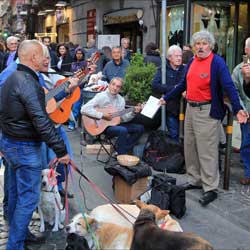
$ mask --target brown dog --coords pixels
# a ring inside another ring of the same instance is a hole
[[[142,209],[134,225],[134,234],[131,246],[131,250],[192,250],[196,249],[199,250],[212,250],[213,248],[207,241],[200,237],[196,235],[191,233],[177,232],[173,232],[165,230],[160,229],[157,225],[155,221],[156,218],[154,212],[148,209]]]

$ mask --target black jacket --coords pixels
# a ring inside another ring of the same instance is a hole
[[[45,107],[45,95],[43,90],[38,81],[38,77],[35,72],[26,66],[21,64],[18,64],[17,70],[8,78],[1,88],[1,117],[2,123],[1,123],[3,135],[17,141],[45,141],[49,147],[53,149],[57,156],[57,157],[61,157],[67,154],[66,146],[63,141],[59,136],[52,122],[48,116]]]

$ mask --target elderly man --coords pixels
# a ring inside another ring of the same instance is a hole
[[[1,114],[2,124],[1,122],[2,132],[1,148],[9,167],[9,198],[8,207],[9,229],[9,236],[7,246],[7,250],[24,250],[24,242],[27,238],[28,228],[33,212],[36,208],[39,200],[42,164],[41,155],[41,142],[44,141],[54,150],[61,163],[67,164],[69,160],[65,144],[58,134],[47,114],[45,108],[45,99],[44,92],[39,84],[38,71],[42,70],[44,66],[44,61],[49,61],[42,44],[35,40],[26,40],[21,43],[18,50],[20,63],[17,67],[17,71],[12,74],[1,87]]]
[[[162,69],[158,67],[158,70],[152,82],[152,89],[155,93],[160,95],[169,93],[178,83],[184,75],[184,67],[182,64],[182,49],[176,45],[172,45],[167,52],[166,75],[166,84],[162,85]],[[179,134],[179,118],[178,120],[180,101],[181,95],[178,95],[177,97],[169,101],[166,106],[166,123],[170,137],[174,139],[174,140],[178,140]]]
[[[108,62],[105,66],[103,70],[104,80],[108,81],[109,82],[113,79],[111,78],[118,77],[123,78],[125,77],[126,69],[129,65],[129,63],[127,60],[123,59],[122,58],[122,51],[121,47],[117,46],[112,48],[112,54],[111,52],[112,58],[112,60]]]
[[[248,63],[247,59],[248,61],[250,57],[250,38],[247,38],[245,42],[245,47],[246,61],[241,63],[235,67],[232,74],[232,78],[238,91],[240,98],[241,104],[248,113],[250,113],[250,60]],[[245,172],[244,177],[240,179],[240,183],[243,185],[250,185],[250,124],[249,122],[245,124],[241,124],[242,141],[241,144],[240,152],[243,163],[245,168]]]
[[[186,167],[189,179],[189,183],[186,187],[187,189],[198,188],[203,188],[204,192],[199,201],[201,205],[205,206],[217,198],[217,190],[219,183],[218,150],[221,121],[225,114],[225,109],[223,103],[223,90],[225,90],[231,101],[234,113],[241,124],[247,122],[247,116],[245,112],[241,107],[238,95],[225,62],[220,56],[212,53],[215,42],[213,35],[207,31],[201,31],[193,34],[192,43],[196,56],[188,63],[185,78],[169,93],[164,96],[161,100],[162,105],[167,103],[170,99],[186,90],[187,107],[186,112],[184,135],[184,147]]]
[[[130,61],[131,57],[131,54],[129,48],[130,42],[129,38],[128,38],[125,37],[121,39],[121,43],[122,51],[123,49],[125,53],[123,58],[129,61]]]
[[[11,36],[7,38],[6,43],[8,51],[8,54],[7,52],[4,58],[3,67],[5,68],[9,66],[12,62],[16,60],[17,57],[17,53],[16,53],[18,45],[18,38],[14,36]]]
[[[108,112],[106,113],[98,112],[95,108],[103,108],[111,106],[117,109],[117,111],[123,111],[125,108],[125,101],[123,97],[119,95],[119,93],[122,87],[123,81],[121,78],[116,77],[111,80],[106,91],[98,94],[86,104],[82,106],[81,111],[82,114],[98,119],[112,120],[112,113]],[[130,112],[121,116],[121,121],[122,123],[115,126],[111,126],[107,127],[104,133],[111,137],[118,137],[116,143],[116,149],[118,154],[126,154],[133,149],[133,147],[138,140],[144,132],[144,126],[137,124],[129,123],[134,117],[136,113],[140,113],[142,107],[136,106],[134,112]]]

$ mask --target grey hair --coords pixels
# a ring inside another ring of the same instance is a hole
[[[130,40],[130,39],[125,37],[121,39],[121,44],[123,44],[123,42],[127,40],[129,44]]]
[[[205,30],[203,30],[198,32],[197,32],[193,34],[191,42],[192,47],[193,46],[199,41],[200,41],[204,40],[208,42],[210,46],[210,49],[213,50],[214,48],[215,43],[215,39],[212,33],[209,32]]]
[[[167,51],[167,58],[169,58],[172,54],[173,56],[174,51],[177,51],[182,53],[182,49],[177,45],[172,45],[172,47],[171,45]]]
[[[119,80],[123,85],[124,80],[122,78],[118,77],[113,77],[110,82],[111,83],[112,83],[116,80]]]
[[[245,44],[245,48],[250,48],[250,37],[246,39]]]
[[[10,41],[13,41],[18,42],[18,38],[15,36],[9,36],[6,40],[7,45],[8,44],[12,42]]]

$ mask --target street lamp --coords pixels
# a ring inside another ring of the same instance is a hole
[[[55,6],[58,7],[63,7],[67,6],[67,2],[63,1],[58,1]]]

